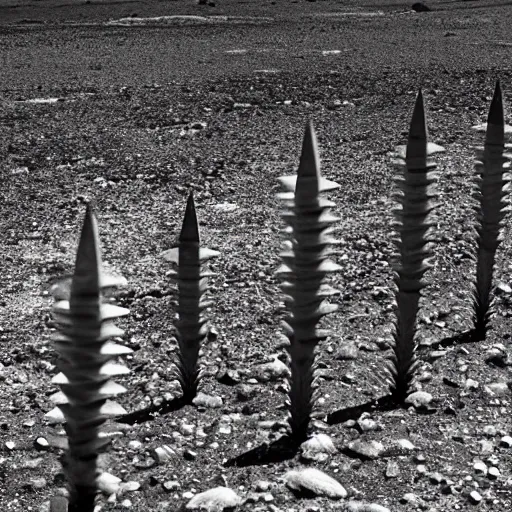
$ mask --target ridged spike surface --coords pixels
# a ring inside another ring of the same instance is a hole
[[[327,336],[326,332],[318,329],[317,325],[323,316],[335,310],[337,306],[327,303],[326,298],[333,294],[334,290],[323,283],[326,275],[340,268],[328,259],[329,254],[328,245],[336,241],[331,238],[332,224],[338,219],[330,214],[329,209],[334,204],[324,200],[319,196],[322,191],[337,188],[337,184],[321,177],[316,138],[313,126],[309,122],[305,133],[297,178],[289,176],[278,178],[286,192],[277,195],[284,200],[286,209],[282,215],[289,228],[284,230],[290,238],[286,244],[286,251],[282,254],[283,263],[276,273],[281,277],[288,314],[283,326],[290,343],[287,347],[290,357],[291,370],[287,403],[289,410],[289,425],[292,438],[299,443],[306,438],[316,396],[314,375],[315,349],[318,343]],[[294,189],[293,202],[289,194]]]
[[[88,206],[83,225],[76,259],[75,272],[71,279],[67,278],[53,288],[55,304],[52,312],[58,331],[53,337],[60,357],[58,365],[60,372],[53,380],[62,388],[53,398],[63,412],[68,438],[68,448],[63,465],[70,493],[69,511],[92,512],[97,488],[96,480],[98,476],[97,457],[106,446],[107,440],[100,437],[100,428],[112,411],[124,413],[124,409],[117,405],[106,407],[109,398],[125,391],[123,387],[111,381],[110,376],[128,373],[124,365],[109,363],[112,358],[132,351],[110,341],[112,337],[116,337],[124,332],[112,325],[112,320],[128,313],[126,309],[103,303],[103,290],[122,280],[110,278],[102,273],[97,221],[92,208]]]
[[[505,135],[511,131],[510,127],[505,124],[505,116],[501,88],[499,82],[497,82],[490,108],[487,121],[484,147],[476,148],[476,158],[475,167],[476,175],[474,196],[478,202],[475,208],[477,214],[476,241],[476,274],[473,292],[473,339],[478,340],[485,339],[491,317],[493,313],[492,304],[492,294],[493,276],[496,252],[500,242],[500,233],[509,203],[508,185],[510,181],[510,170],[512,159],[510,152],[512,145],[506,144]]]
[[[416,367],[416,322],[421,292],[425,285],[423,275],[430,266],[429,259],[432,255],[431,235],[434,218],[435,199],[437,195],[435,184],[436,179],[435,166],[429,156],[444,149],[439,146],[429,144],[423,98],[421,90],[417,97],[410,126],[408,144],[405,152],[398,147],[396,163],[400,173],[397,180],[399,208],[395,210],[396,245],[398,253],[398,261],[395,266],[396,306],[393,352],[389,366],[389,381],[391,393],[397,403],[403,403],[411,389]]]
[[[209,331],[209,327],[204,310],[213,303],[205,300],[204,295],[208,290],[208,277],[214,274],[201,270],[203,262],[219,255],[217,251],[205,248],[200,248],[200,238],[193,194],[189,194],[177,251],[172,250],[164,252],[163,257],[178,266],[177,272],[174,276],[178,283],[178,319],[176,323],[178,344],[178,352],[176,364],[177,377],[181,385],[184,401],[189,404],[197,394],[200,381],[199,353],[201,346]]]

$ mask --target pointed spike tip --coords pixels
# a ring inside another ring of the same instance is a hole
[[[295,203],[306,203],[317,200],[320,191],[321,185],[320,162],[318,150],[316,134],[311,121],[309,121],[306,127],[303,142],[299,166],[297,173],[297,178],[295,190]]]
[[[485,142],[485,144],[496,145],[502,146],[505,142],[505,123],[504,108],[501,88],[499,79],[496,84],[488,115]]]
[[[81,232],[77,253],[73,281],[71,288],[71,295],[83,292],[86,288],[92,292],[100,289],[100,276],[102,264],[97,220],[93,205],[89,202],[87,206]]]
[[[303,141],[299,167],[298,172],[298,180],[300,177],[309,178],[315,177],[320,178],[320,167],[316,134],[314,129],[312,121],[309,121],[306,126]]]
[[[188,197],[186,209],[183,221],[182,228],[179,239],[180,242],[191,242],[200,243],[199,230],[196,212],[194,199],[192,190]]]
[[[409,136],[409,141],[412,139],[427,139],[428,135],[424,102],[423,94],[421,88],[420,88],[417,95],[413,112],[410,125]]]

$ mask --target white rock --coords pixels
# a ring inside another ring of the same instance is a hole
[[[347,492],[343,486],[336,480],[319,470],[314,468],[307,468],[299,471],[294,470],[287,472],[284,478],[287,486],[295,491],[307,490],[318,496],[327,496],[334,499],[346,498]]]
[[[420,408],[428,406],[431,402],[433,398],[431,394],[427,392],[423,391],[417,391],[412,393],[405,399],[405,403],[412,405],[416,408]]]
[[[213,396],[207,395],[201,392],[199,392],[193,400],[193,404],[199,407],[200,406],[207,408],[219,408],[223,406],[223,401],[221,397],[217,396]]]
[[[119,491],[121,483],[121,479],[113,475],[106,472],[104,472],[99,475],[97,479],[97,483],[99,490],[108,495],[116,494]]]
[[[481,502],[482,501],[482,497],[478,491],[475,490],[470,493],[469,498],[470,502],[474,503],[472,504],[477,504]]]
[[[176,455],[175,451],[167,445],[162,445],[164,446],[158,447],[153,451],[152,455],[156,462],[160,463],[164,463],[170,459],[175,455]]]
[[[473,469],[475,473],[479,474],[486,475],[488,470],[487,465],[482,461],[476,461],[473,466]]]
[[[384,446],[380,442],[372,440],[373,441],[365,441],[357,439],[348,443],[347,450],[358,456],[363,459],[368,459],[373,460],[379,458],[381,454],[384,450]]]
[[[496,383],[491,383],[485,386],[484,385],[484,390],[488,395],[493,396],[502,396],[506,394],[508,394],[509,390],[507,383],[503,382],[494,382]]]
[[[349,512],[389,512],[391,511],[387,508],[378,504],[372,503],[367,503],[351,500],[345,504],[344,511]]]
[[[502,446],[506,448],[511,448],[512,446],[512,437],[507,435],[508,436],[503,436],[500,441],[500,446]]]
[[[290,372],[287,365],[277,358],[276,357],[273,361],[262,365],[259,365],[256,369],[256,378],[260,381],[275,381],[283,377],[288,376]]]
[[[232,489],[220,486],[198,494],[191,499],[186,506],[186,509],[195,510],[205,510],[209,512],[221,512],[226,508],[233,508],[241,504],[242,500]]]
[[[329,436],[321,433],[315,435],[306,441],[301,445],[302,457],[306,459],[320,461],[325,460],[329,455],[337,452],[337,450]]]

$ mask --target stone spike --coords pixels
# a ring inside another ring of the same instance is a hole
[[[179,239],[180,242],[191,242],[199,244],[200,242],[198,223],[197,218],[193,194],[192,190],[188,197],[186,209],[183,221],[182,228]]]
[[[505,131],[504,108],[501,89],[499,79],[496,83],[495,89],[488,114],[485,144],[496,145],[503,145],[505,142]]]
[[[101,286],[100,279],[100,273],[102,264],[98,230],[97,219],[91,204],[88,203],[83,224],[76,258],[75,271],[71,287],[71,296],[84,295],[95,295],[100,293]]]

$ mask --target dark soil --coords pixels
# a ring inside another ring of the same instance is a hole
[[[317,131],[324,175],[342,186],[329,196],[337,205],[342,270],[332,278],[339,310],[323,322],[333,335],[317,349],[322,375],[314,431],[328,433],[340,452],[314,465],[340,481],[353,499],[378,503],[394,511],[510,510],[512,503],[512,449],[500,445],[501,437],[512,434],[510,388],[498,391],[495,383],[511,383],[511,250],[508,222],[498,254],[496,314],[486,340],[478,343],[439,343],[468,329],[470,319],[474,215],[472,209],[473,147],[483,141],[470,127],[485,120],[495,82],[499,77],[506,96],[512,89],[510,6],[505,2],[426,2],[432,12],[413,13],[408,3],[251,1],[220,0],[214,8],[180,1],[72,2],[0,0],[0,391],[0,507],[2,511],[37,510],[64,489],[59,458],[63,441],[61,425],[50,425],[43,415],[52,409],[56,355],[51,343],[49,286],[55,278],[72,271],[85,200],[97,202],[105,267],[128,278],[128,287],[117,292],[118,303],[130,309],[132,315],[118,324],[127,331],[123,342],[135,350],[126,360],[132,374],[119,380],[129,391],[118,400],[129,413],[140,412],[139,423],[108,422],[113,444],[101,463],[107,472],[140,484],[140,489],[100,501],[105,511],[125,507],[138,511],[179,510],[194,493],[227,484],[243,498],[253,495],[239,510],[339,510],[343,505],[327,498],[297,498],[281,482],[286,471],[309,465],[297,454],[241,467],[223,464],[247,451],[279,438],[286,415],[283,379],[252,384],[254,395],[241,402],[240,387],[258,375],[258,366],[284,353],[279,322],[284,316],[275,272],[282,239],[277,177],[296,173],[304,125],[311,118]],[[391,262],[392,150],[405,141],[415,95],[421,86],[427,101],[431,140],[447,148],[437,159],[440,172],[436,256],[418,323],[422,364],[418,386],[435,396],[430,414],[387,407],[359,407],[388,393],[381,380],[391,338],[393,302]],[[217,332],[204,346],[204,392],[224,399],[221,410],[182,406],[161,416],[140,414],[179,396],[173,379],[175,295],[161,252],[175,245],[189,190],[194,190],[203,244],[222,253],[210,266],[215,271],[210,294],[215,303],[208,313]],[[355,438],[380,441],[387,447],[408,438],[416,449],[406,454],[390,450],[376,460],[362,461],[346,450],[346,443]],[[148,26],[106,26],[104,22],[134,15],[138,18],[166,15],[227,16],[212,20],[189,18],[163,27],[155,20]],[[151,450],[168,444],[177,454],[166,463],[155,464]],[[496,479],[476,474],[472,467],[478,459],[500,470]],[[338,360],[335,356],[347,342],[358,346],[356,360]],[[253,490],[258,480],[269,480],[273,502]],[[378,425],[367,432],[355,422],[364,410]],[[390,479],[384,476],[391,461],[398,463],[399,475]],[[472,504],[468,494],[476,488],[483,498],[479,505]],[[402,502],[406,492],[417,495],[417,504]],[[235,382],[221,375],[235,369]],[[35,441],[41,436],[50,443],[46,448]],[[467,388],[469,378],[479,383],[476,389]]]

